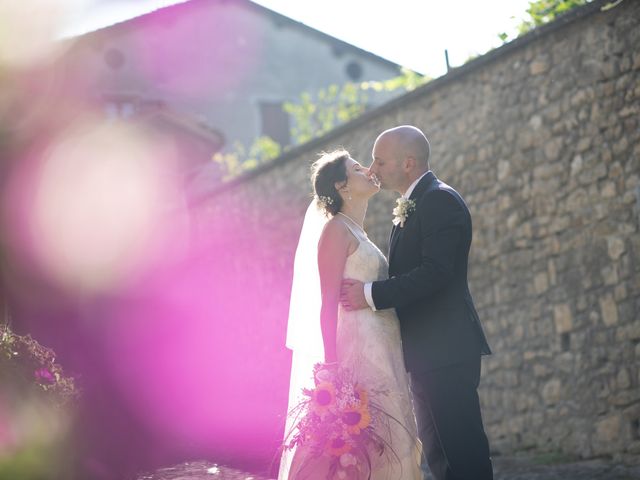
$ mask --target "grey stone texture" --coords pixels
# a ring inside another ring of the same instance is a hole
[[[369,165],[372,142],[383,129],[402,124],[415,124],[427,134],[432,146],[431,166],[437,176],[464,195],[473,216],[474,233],[469,272],[471,291],[495,354],[485,358],[480,392],[485,423],[493,450],[506,455],[517,451],[552,452],[583,458],[606,456],[621,462],[640,462],[640,49],[640,1],[624,1],[605,12],[591,4],[588,12],[529,35],[478,59],[294,151],[221,190],[201,198],[195,220],[196,233],[234,217],[241,218],[242,228],[232,229],[226,241],[258,249],[250,263],[238,258],[237,269],[260,278],[258,289],[272,290],[274,279],[290,279],[294,249],[309,195],[309,166],[320,151],[345,146],[362,164]],[[384,191],[372,200],[365,224],[371,238],[386,251],[395,195]],[[287,290],[274,289],[264,316],[285,330]]]

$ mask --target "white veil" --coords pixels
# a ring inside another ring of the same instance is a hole
[[[286,345],[289,349],[307,356],[323,359],[324,353],[320,320],[321,300],[321,293],[318,263],[318,243],[327,219],[319,209],[316,201],[314,199],[307,209],[294,260],[294,272],[291,293],[287,332]]]
[[[324,346],[322,337],[320,313],[321,309],[321,290],[318,263],[318,242],[327,220],[314,199],[307,209],[294,260],[294,272],[291,293],[286,342],[286,346],[293,351],[291,368],[288,409],[289,413],[303,399],[302,394],[303,388],[313,388],[313,365],[324,360]],[[288,479],[296,449],[284,448],[282,452],[278,480]],[[290,441],[289,435],[299,418],[288,413],[285,424],[285,444]]]

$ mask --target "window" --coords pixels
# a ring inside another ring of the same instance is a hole
[[[361,65],[356,61],[352,61],[347,64],[346,68],[346,72],[348,76],[352,81],[356,81],[361,78],[363,73],[363,69]]]
[[[284,111],[282,102],[260,102],[261,128],[261,135],[268,136],[281,145],[285,146],[290,144],[290,127],[288,114]]]
[[[125,61],[125,57],[123,53],[119,50],[114,48],[111,48],[106,51],[104,55],[104,59],[106,63],[110,68],[115,70],[120,69],[124,65]]]

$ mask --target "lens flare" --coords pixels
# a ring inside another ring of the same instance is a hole
[[[15,177],[18,184],[9,189],[25,197],[25,192],[31,192],[31,197],[21,203],[13,197],[14,217],[26,227],[23,234],[28,240],[23,246],[30,245],[29,255],[60,285],[77,292],[94,292],[118,289],[148,261],[161,253],[175,217],[170,214],[180,211],[182,204],[179,192],[171,180],[171,152],[164,150],[168,145],[153,144],[143,131],[127,125],[96,123],[72,129],[57,139],[42,157],[22,166],[29,170]],[[184,236],[186,229],[181,228],[173,238],[176,253],[183,249],[187,240]],[[186,223],[186,213],[182,212],[180,218]]]
[[[20,1],[6,1],[0,2],[0,65],[7,67],[23,67],[45,60],[49,61],[63,52],[68,46],[70,42],[63,42],[55,39],[56,34],[72,13],[76,9],[86,2],[86,0],[68,0],[62,1],[40,0],[22,0]]]

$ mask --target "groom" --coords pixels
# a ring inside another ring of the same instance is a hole
[[[470,294],[467,281],[467,264],[472,235],[471,217],[462,197],[449,186],[437,179],[429,167],[430,146],[424,134],[414,126],[400,126],[383,132],[376,140],[373,150],[373,161],[368,172],[379,180],[382,188],[396,191],[402,195],[395,210],[394,226],[391,233],[389,255],[389,279],[366,284],[352,280],[344,280],[340,300],[346,310],[355,310],[370,307],[376,310],[395,308],[400,322],[406,368],[410,373],[412,394],[419,432],[428,465],[436,480],[491,480],[493,476],[488,442],[483,427],[477,390],[480,378],[480,356],[491,353]]]

